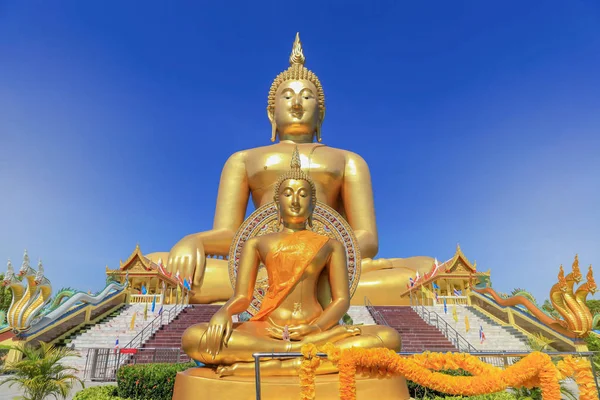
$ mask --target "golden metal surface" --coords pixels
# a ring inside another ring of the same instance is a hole
[[[298,173],[285,173],[277,182],[278,191],[275,204],[281,224],[279,231],[247,238],[240,253],[235,253],[238,263],[234,294],[212,318],[210,322],[192,326],[185,331],[182,338],[182,349],[193,359],[208,365],[216,365],[219,376],[238,375],[254,376],[253,352],[299,352],[304,344],[311,343],[319,345],[331,342],[342,348],[358,347],[367,348],[385,347],[399,351],[401,346],[400,334],[392,328],[374,325],[358,327],[337,325],[350,306],[350,296],[346,246],[340,242],[306,229],[315,209],[313,193],[315,189],[305,177]],[[246,323],[234,324],[231,317],[248,309],[253,299],[257,275],[261,263],[265,264],[269,277],[269,288],[259,313]],[[261,372],[264,376],[277,375],[296,375],[299,367],[299,359],[261,361]],[[321,304],[317,296],[317,286],[322,272],[327,274],[331,297],[328,304]],[[330,373],[336,370],[325,364],[316,373]],[[283,340],[283,330],[288,331],[292,341]],[[299,165],[292,163],[292,171],[299,172]],[[297,304],[301,304],[302,312],[294,312]],[[300,179],[288,178],[294,175]]]
[[[220,378],[209,368],[193,368],[186,371],[178,373],[175,382],[173,400],[188,400],[195,399],[200,397],[213,400],[225,399],[230,400],[252,400],[256,399],[255,383],[253,377],[230,377]],[[367,378],[360,375],[356,377],[357,400],[406,400],[410,398],[404,377],[382,378]],[[300,398],[300,387],[298,377],[289,377],[279,376],[261,378],[261,396],[263,400],[296,400]],[[339,378],[337,374],[318,375],[315,380],[315,388],[316,398],[320,400],[339,400]]]
[[[178,270],[185,276],[193,276],[193,288],[196,293],[190,302],[203,303],[227,300],[233,291],[228,286],[226,269],[227,263],[209,256],[226,257],[235,234],[243,222],[250,196],[256,209],[272,202],[276,180],[287,168],[293,148],[298,145],[302,167],[315,183],[317,199],[335,210],[345,218],[355,233],[363,260],[361,280],[355,296],[358,303],[362,305],[365,294],[375,304],[393,304],[400,300],[398,293],[417,270],[421,273],[428,271],[434,261],[431,257],[425,265],[403,258],[373,260],[378,251],[378,237],[369,167],[363,158],[350,151],[321,145],[321,126],[325,116],[325,104],[323,88],[317,76],[304,66],[305,58],[298,34],[293,46],[289,68],[278,75],[271,86],[268,98],[267,115],[272,125],[272,140],[280,139],[276,144],[239,151],[230,157],[223,168],[217,198],[213,229],[188,235],[172,247],[166,259],[168,270],[174,274]]]

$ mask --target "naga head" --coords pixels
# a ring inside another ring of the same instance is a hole
[[[38,263],[38,270],[35,276],[34,281],[35,285],[37,285],[41,284],[44,280],[45,276],[44,275],[44,270],[41,259],[40,259]]]
[[[4,275],[4,278],[1,285],[5,287],[10,285],[15,279],[14,269],[10,260],[8,260],[7,265],[7,271]]]
[[[587,280],[586,284],[588,288],[589,293],[594,294],[595,294],[597,288],[593,274],[592,265],[590,265],[589,268],[586,278],[587,278]]]
[[[19,271],[19,276],[23,276],[31,269],[30,265],[30,261],[27,250],[25,250],[21,267]]]
[[[559,273],[558,275],[558,279],[559,289],[564,292],[568,289],[566,279],[564,275],[564,270],[562,265],[560,265]]]
[[[572,272],[567,276],[573,279],[577,284],[581,281],[583,277],[580,270],[579,265],[578,255],[576,255],[574,261],[572,265]]]

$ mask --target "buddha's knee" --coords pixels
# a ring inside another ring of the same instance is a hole
[[[201,344],[202,340],[206,333],[208,327],[208,323],[200,323],[187,328],[184,332],[182,336],[182,341],[181,345],[184,352],[193,359],[204,363],[204,349],[201,349]]]
[[[386,326],[381,328],[380,326],[381,330],[377,332],[377,335],[381,340],[386,348],[399,352],[401,350],[402,344],[401,336],[399,332],[391,327]]]

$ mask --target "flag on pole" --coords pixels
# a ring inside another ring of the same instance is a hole
[[[453,304],[453,308],[452,312],[453,318],[456,324],[457,322],[458,324],[458,316],[456,306],[456,304]]]
[[[438,290],[441,288],[434,282],[432,285],[433,285],[433,289]]]
[[[119,348],[119,338],[117,337],[115,344],[114,350],[116,351],[114,352],[117,352]]]
[[[141,294],[144,295],[148,294],[147,293],[147,290],[144,284],[142,284],[141,290]]]
[[[412,288],[414,285],[414,281],[412,277],[409,278],[410,287]]]
[[[420,277],[419,271],[416,271],[416,277],[415,281],[417,281],[421,278]]]
[[[435,293],[435,297],[436,303],[439,302],[439,298],[437,290]]]
[[[470,328],[469,319],[468,321],[468,317],[469,316],[465,315],[465,328],[466,332],[469,332]]]
[[[446,315],[447,313],[447,305],[445,297],[443,300],[444,312]]]
[[[130,325],[130,330],[134,330],[135,326],[136,314],[135,312],[132,316],[131,322]]]
[[[161,306],[159,310],[158,315],[161,315],[163,311],[163,307],[161,303]]]
[[[154,296],[153,299],[152,303],[151,312],[154,313],[156,304],[156,296]]]
[[[453,292],[454,296],[461,296],[462,294],[462,292],[458,290],[455,288],[454,287]]]
[[[184,277],[183,286],[186,290],[191,290],[191,287],[189,282],[186,277],[185,279]]]
[[[479,335],[481,344],[483,344],[483,343],[486,339],[483,329],[482,325],[481,327],[480,325]]]
[[[148,320],[147,319],[148,313],[148,304],[146,301],[144,311],[144,321]]]

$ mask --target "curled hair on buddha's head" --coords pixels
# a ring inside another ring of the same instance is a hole
[[[278,206],[278,200],[280,193],[281,184],[285,181],[290,179],[303,180],[309,183],[311,190],[311,207],[313,211],[316,206],[317,201],[316,194],[316,187],[313,181],[309,175],[302,171],[300,158],[298,148],[299,147],[295,146],[290,165],[291,169],[287,172],[281,175],[275,185],[274,190],[274,201]],[[312,226],[312,210],[309,219],[309,225]]]
[[[288,69],[280,73],[274,80],[269,90],[267,110],[270,115],[274,115],[276,94],[279,87],[283,82],[290,80],[306,80],[314,84],[317,91],[316,96],[319,109],[319,122],[317,126],[316,135],[317,141],[321,142],[321,135],[320,126],[324,119],[325,115],[325,100],[324,91],[321,83],[317,76],[311,71],[307,69],[304,65],[306,59],[303,53],[302,44],[300,40],[299,33],[297,33],[289,60],[290,66]],[[276,132],[275,129],[272,133],[271,141],[276,141]]]

